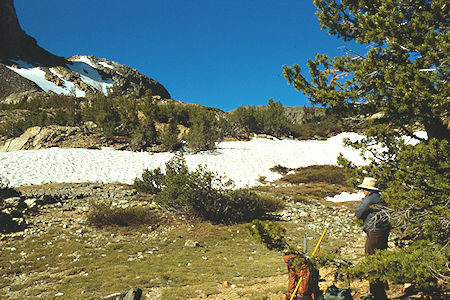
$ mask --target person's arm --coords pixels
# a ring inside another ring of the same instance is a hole
[[[363,199],[361,203],[355,210],[355,216],[360,219],[364,220],[368,215],[371,211],[370,205],[371,203],[370,195],[369,195],[364,198]]]

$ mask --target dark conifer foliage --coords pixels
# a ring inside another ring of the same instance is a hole
[[[401,282],[415,281],[421,288],[429,292],[438,287],[437,280],[448,280],[449,271],[443,262],[449,254],[448,237],[450,226],[449,196],[450,192],[449,109],[449,86],[448,82],[450,45],[449,26],[449,2],[444,0],[420,0],[414,1],[392,0],[364,0],[360,1],[340,0],[313,0],[318,9],[317,16],[323,28],[333,35],[367,45],[366,53],[358,53],[348,48],[342,56],[331,58],[324,54],[316,54],[315,58],[308,60],[309,76],[303,73],[298,65],[284,67],[283,76],[298,90],[308,96],[311,103],[325,106],[336,112],[343,112],[355,115],[380,113],[370,124],[366,132],[367,138],[351,145],[375,157],[369,166],[358,168],[341,158],[341,163],[353,172],[353,183],[368,175],[378,178],[380,187],[384,190],[382,195],[390,207],[386,215],[404,239],[397,242],[402,246],[410,245],[408,249],[382,254],[365,262],[358,269],[361,276]],[[413,132],[421,127],[427,132],[428,139],[417,137]],[[407,144],[401,139],[402,135],[417,138],[418,144]],[[393,266],[401,266],[394,272],[384,272]],[[421,255],[425,246],[429,255]],[[416,259],[425,260],[425,264],[418,264]],[[384,146],[375,148],[375,143]]]

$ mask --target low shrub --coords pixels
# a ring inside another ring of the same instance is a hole
[[[284,201],[274,197],[264,195],[260,195],[248,189],[239,189],[237,190],[229,190],[225,193],[225,197],[223,203],[218,203],[217,207],[211,207],[210,214],[215,216],[216,220],[222,218],[225,220],[244,221],[248,221],[260,218],[267,214],[265,213],[281,210],[284,206]]]
[[[16,197],[20,196],[20,193],[13,188],[9,186],[9,181],[6,179],[0,177],[0,206],[1,208],[3,199],[6,199],[12,197]]]
[[[303,183],[322,182],[332,184],[337,184],[345,186],[347,185],[347,181],[349,177],[348,173],[344,168],[335,166],[327,165],[313,165],[313,166],[298,168],[294,174],[290,174],[283,177],[282,180],[295,184],[298,183]]]
[[[270,167],[270,171],[278,173],[282,175],[285,175],[292,170],[292,169],[279,165],[277,165],[275,166],[271,168]]]
[[[145,169],[142,175],[142,179],[138,178],[135,179],[133,185],[135,189],[139,192],[152,194],[156,194],[160,192],[161,191],[164,177],[164,174],[162,173],[160,168],[156,168],[158,169],[151,170]]]
[[[129,207],[125,208],[112,206],[110,203],[100,202],[91,204],[87,218],[88,224],[100,228],[111,226],[125,227],[147,225],[158,225],[161,221],[160,217],[150,209],[142,207]]]
[[[189,171],[184,158],[182,155],[176,155],[166,163],[166,173],[161,180],[160,170],[150,171],[146,170],[143,175],[142,179],[136,179],[135,182],[141,191],[150,191],[155,192],[159,190],[155,199],[158,204],[168,210],[183,214],[191,218],[196,218],[221,223],[239,222],[263,217],[266,213],[275,211],[280,209],[285,205],[281,200],[271,197],[261,196],[254,192],[248,189],[231,190],[229,188],[232,183],[207,170],[205,166],[200,166],[194,171]]]

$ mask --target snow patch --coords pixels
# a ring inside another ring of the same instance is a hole
[[[63,82],[64,89],[63,94],[70,95],[72,95],[74,91],[76,97],[85,97],[86,95],[87,94],[83,91],[79,89],[71,82],[66,80],[59,74],[51,68],[50,67],[50,72],[59,77]]]
[[[111,65],[105,62],[99,62],[99,64],[105,67],[112,69],[113,69],[115,68]]]
[[[78,60],[74,62],[73,61],[73,65],[68,65],[69,69],[70,69],[74,72],[79,73],[82,81],[89,85],[94,87],[99,90],[106,95],[109,87],[110,89],[113,85],[113,80],[111,79],[103,80],[102,77],[96,69],[90,64],[84,61]],[[86,56],[86,59],[90,61]]]
[[[355,201],[359,201],[363,199],[365,195],[364,194],[363,192],[353,193],[343,192],[340,194],[336,195],[332,197],[326,197],[324,198],[325,200],[337,203],[342,202]]]
[[[46,92],[52,91],[58,94],[64,94],[68,95],[72,92],[67,86],[66,88],[58,86],[54,83],[46,80],[45,77],[45,72],[37,67],[32,66],[24,68],[15,68],[8,66],[6,67],[15,72],[25,78],[37,84],[40,88]]]
[[[81,62],[86,64],[92,67],[94,67],[94,65],[90,59],[86,56],[80,56],[80,57],[72,61],[75,62]]]
[[[12,60],[20,67],[16,68],[11,66],[6,66],[11,70],[25,78],[34,82],[42,89],[46,92],[51,91],[57,94],[71,95],[75,92],[76,97],[83,97],[87,94],[80,89],[76,88],[74,84],[66,80],[51,68],[50,71],[57,76],[64,82],[63,86],[58,86],[54,83],[45,79],[45,72],[37,67],[23,61],[17,60]],[[111,79],[103,80],[97,69],[93,68],[90,61],[87,57],[82,57],[85,58],[75,62],[72,65],[66,66],[74,72],[79,73],[82,81],[91,86],[106,94],[108,93],[108,89],[113,86],[113,80]]]

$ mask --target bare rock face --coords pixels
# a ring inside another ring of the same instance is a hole
[[[15,104],[27,102],[31,101],[35,99],[41,99],[49,97],[50,96],[46,92],[33,90],[28,90],[30,91],[20,92],[16,92],[11,94],[2,101],[0,101],[1,102],[7,104]]]
[[[87,125],[80,127],[76,127],[52,125],[45,127],[31,127],[24,132],[21,136],[6,140],[4,144],[0,146],[0,152],[9,152],[23,150],[33,150],[52,147],[73,148],[98,148],[109,145],[105,138],[100,135],[89,130]]]
[[[155,80],[150,78],[134,69],[128,66],[102,58],[97,58],[91,55],[85,56],[76,55],[68,58],[69,62],[73,62],[82,59],[90,61],[91,65],[99,72],[103,79],[107,79],[111,78],[114,83],[114,91],[120,95],[135,94],[138,96],[143,96],[146,91],[151,90],[153,96],[159,96],[163,99],[170,99],[171,97],[168,91],[160,83]]]
[[[37,41],[23,31],[19,23],[15,9],[13,0],[0,0],[0,57],[5,63],[12,59],[19,59],[33,63],[37,63],[49,66],[62,65],[66,63],[65,59],[52,54],[37,45]]]
[[[37,92],[42,90],[38,85],[31,81],[21,76],[15,72],[9,69],[4,65],[0,63],[0,99],[5,98],[14,93],[19,93],[32,91]]]
[[[325,109],[320,107],[310,107],[298,106],[295,106],[291,107],[284,107],[285,113],[288,119],[294,123],[297,124],[302,124],[306,122],[308,120],[325,115]]]

